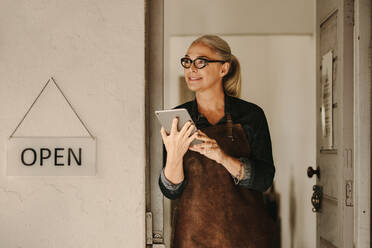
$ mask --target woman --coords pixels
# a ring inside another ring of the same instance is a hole
[[[195,40],[190,46],[185,57],[181,59],[187,85],[189,89],[195,92],[195,99],[178,106],[175,108],[187,108],[198,130],[192,136],[193,124],[187,123],[178,131],[176,117],[173,121],[171,133],[167,134],[162,126],[161,133],[165,147],[164,154],[165,165],[159,177],[159,185],[163,194],[170,199],[178,199],[174,215],[172,247],[177,248],[205,247],[262,248],[269,247],[274,226],[272,221],[265,211],[262,197],[262,193],[272,185],[275,170],[272,157],[271,142],[266,118],[262,109],[256,105],[237,98],[240,91],[240,66],[236,57],[232,55],[229,45],[220,37],[212,35],[205,35]],[[205,142],[189,147],[190,143],[196,138]]]

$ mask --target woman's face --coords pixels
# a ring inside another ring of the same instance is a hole
[[[184,68],[184,73],[187,85],[190,90],[197,92],[201,92],[207,90],[214,90],[219,88],[217,87],[222,87],[222,78],[228,73],[229,63],[208,63],[208,65],[201,69],[196,68],[193,63],[190,68]],[[207,46],[202,43],[197,43],[189,48],[185,56],[193,60],[200,57],[202,58],[206,58],[210,60],[222,60],[222,58],[216,54],[214,50]]]

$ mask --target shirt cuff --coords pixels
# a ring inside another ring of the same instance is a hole
[[[176,184],[174,184],[168,180],[165,176],[164,171],[164,167],[161,172],[161,174],[160,178],[162,182],[166,189],[170,190],[171,191],[175,191],[179,189],[181,187],[182,183],[183,182]]]
[[[244,170],[244,175],[242,179],[240,180],[239,185],[248,187],[251,186],[252,186],[254,178],[254,165],[253,167],[252,162],[249,158],[243,157],[238,158],[238,160],[243,164]]]

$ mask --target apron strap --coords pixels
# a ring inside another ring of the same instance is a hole
[[[227,118],[228,138],[232,138],[231,139],[233,142],[234,140],[232,133],[233,129],[233,124],[232,119],[230,113],[227,113]]]

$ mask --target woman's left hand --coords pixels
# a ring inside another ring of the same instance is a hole
[[[198,152],[203,155],[217,162],[222,164],[223,159],[226,154],[223,151],[219,146],[216,140],[209,138],[206,134],[199,130],[196,131],[199,133],[196,139],[204,141],[203,143],[193,145],[188,148],[192,151]]]

